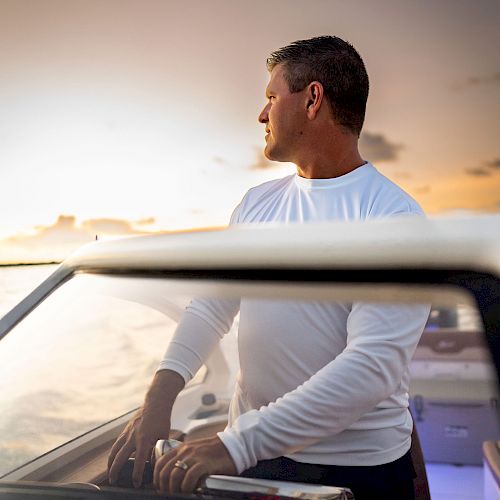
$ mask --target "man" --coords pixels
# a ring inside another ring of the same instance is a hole
[[[364,303],[336,304],[244,300],[222,301],[198,299],[189,305],[147,394],[143,406],[116,442],[110,454],[110,482],[116,481],[118,470],[135,450],[134,484],[139,485],[144,463],[157,439],[168,438],[171,409],[176,397],[222,335],[228,331],[239,308],[240,312],[239,349],[241,371],[230,409],[228,428],[217,436],[187,443],[161,458],[155,466],[154,482],[161,491],[192,492],[201,478],[209,474],[243,474],[249,476],[312,482],[351,487],[356,498],[413,498],[413,470],[409,454],[412,421],[408,411],[408,366],[428,315],[427,306],[384,306]],[[294,162],[298,173],[251,189],[233,213],[231,223],[297,223],[331,220],[360,220],[398,215],[422,215],[422,211],[415,201],[360,157],[358,146],[368,92],[368,79],[362,59],[351,45],[336,37],[321,37],[298,41],[273,53],[267,62],[271,78],[266,90],[267,102],[258,119],[266,128],[265,154],[270,160]]]

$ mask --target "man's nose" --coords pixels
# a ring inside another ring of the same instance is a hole
[[[266,105],[259,115],[258,120],[261,123],[266,123],[269,121],[268,114],[269,109],[269,105],[270,104]]]

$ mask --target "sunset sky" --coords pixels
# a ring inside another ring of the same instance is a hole
[[[264,90],[269,77],[264,62],[271,51],[298,39],[331,33],[352,42],[363,57],[370,77],[371,90],[361,147],[364,157],[411,194],[433,215],[461,212],[500,212],[500,2],[496,0],[260,0],[246,1],[224,0],[0,0],[0,263],[63,259],[76,247],[96,237],[227,224],[232,210],[250,186],[295,172],[293,165],[269,163],[262,155],[264,128],[256,119],[265,102]]]

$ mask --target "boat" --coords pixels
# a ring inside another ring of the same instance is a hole
[[[433,311],[412,363],[411,407],[429,471],[434,466],[480,469],[481,480],[472,486],[478,498],[498,498],[500,479],[498,401],[500,298],[500,237],[498,216],[482,216],[463,219],[405,219],[285,226],[251,226],[135,237],[91,243],[68,258],[48,278],[0,320],[0,497],[19,498],[37,494],[55,498],[147,498],[155,495],[155,490],[108,486],[106,468],[109,449],[139,405],[186,305],[195,297],[231,298],[244,296],[264,300],[412,303],[432,303]],[[236,320],[230,332],[182,392],[173,409],[171,438],[183,441],[211,435],[225,427],[229,402],[238,369]]]

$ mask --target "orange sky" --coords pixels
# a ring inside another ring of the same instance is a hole
[[[336,34],[353,43],[364,59],[370,76],[371,90],[361,148],[363,155],[415,197],[430,214],[464,211],[500,211],[500,29],[500,3],[496,0],[420,0],[361,0],[349,3],[343,0],[294,0],[238,2],[227,0],[196,1],[136,0],[43,0],[0,0],[0,183],[1,189],[0,262],[61,259],[84,241],[106,236],[224,224],[249,186],[294,172],[293,165],[273,164],[262,158],[263,126],[257,123],[267,81],[265,60],[269,52],[292,41],[321,34]]]

